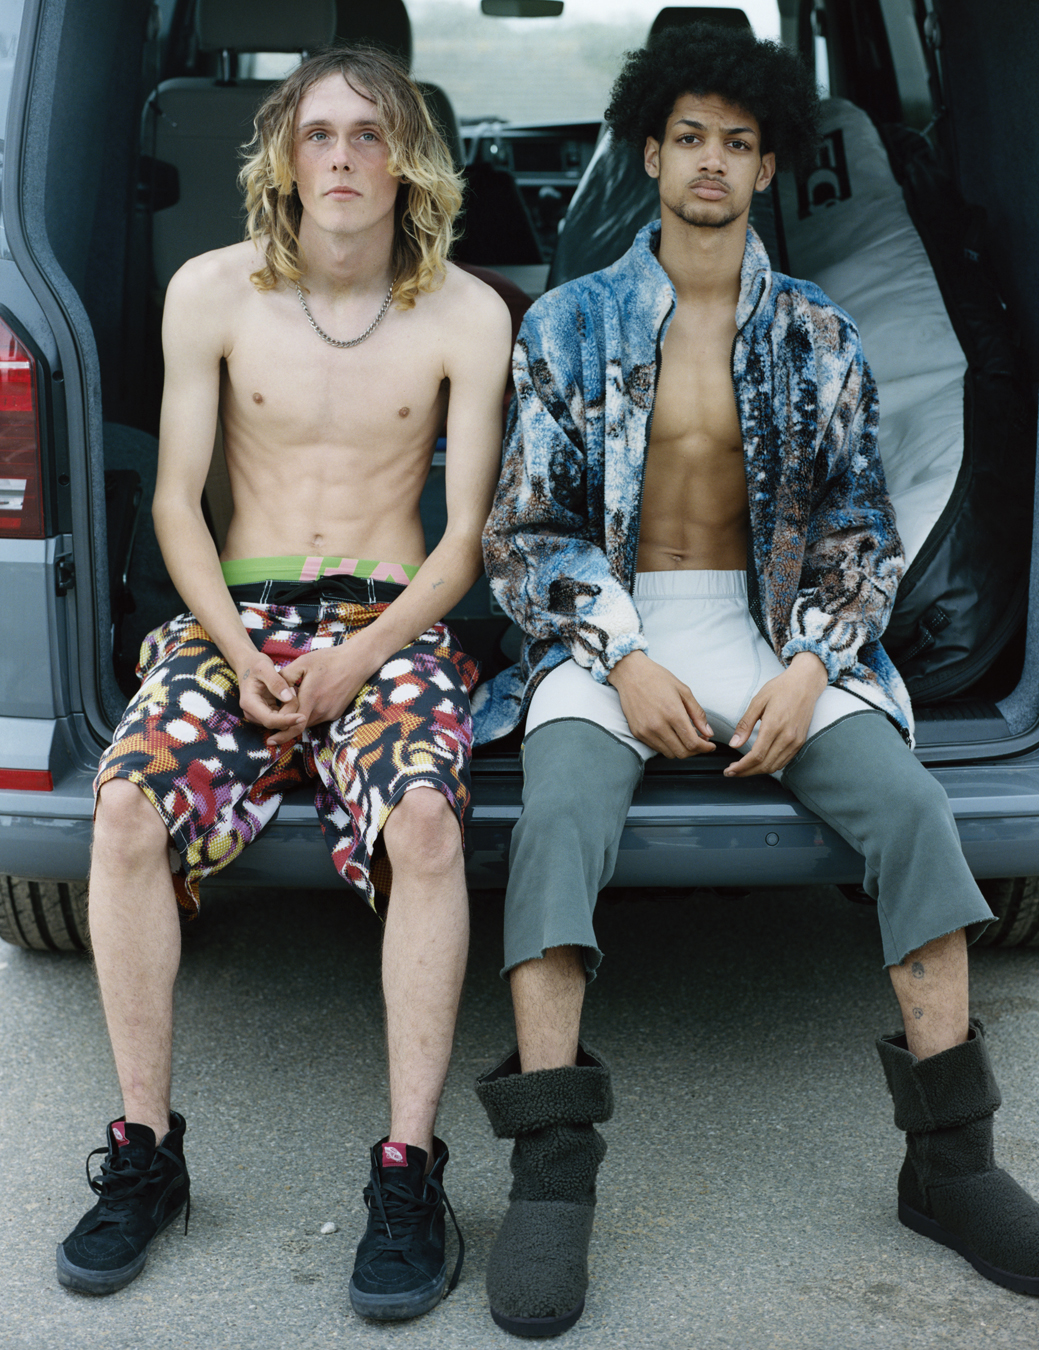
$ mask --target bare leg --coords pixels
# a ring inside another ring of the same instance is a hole
[[[902,1013],[909,1051],[919,1059],[927,1058],[966,1041],[968,1033],[968,968],[965,932],[961,929],[909,954],[900,965],[889,967],[889,973]]]
[[[137,786],[117,778],[101,788],[95,823],[89,894],[90,936],[106,1019],[122,1093],[126,1119],[151,1127],[159,1141],[169,1130],[173,987],[180,961],[180,929],[168,858],[168,832],[157,813]]]
[[[390,1138],[425,1149],[432,1165],[434,1123],[449,1063],[468,948],[469,913],[460,830],[447,798],[435,789],[416,788],[404,795],[387,820],[383,833],[394,876],[385,927],[382,968],[386,1012],[391,1114]]]
[[[513,1003],[522,1072],[575,1065],[584,995],[587,981],[584,965],[579,949],[573,945],[548,948],[542,958],[525,962],[514,968],[509,974]]]

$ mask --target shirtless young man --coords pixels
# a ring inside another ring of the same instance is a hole
[[[497,1134],[514,1138],[512,1202],[489,1261],[488,1290],[495,1320],[516,1334],[557,1334],[578,1319],[583,1306],[597,1167],[606,1147],[593,1125],[611,1114],[610,1074],[578,1041],[584,987],[600,961],[592,920],[597,891],[610,879],[629,803],[648,757],[705,755],[721,741],[741,752],[726,777],[771,773],[866,855],[866,887],[878,901],[885,957],[906,1029],[877,1043],[909,1150],[898,1186],[902,1222],[966,1255],[991,1280],[1039,1294],[1039,1206],[991,1161],[991,1116],[999,1101],[979,1024],[968,1021],[966,944],[992,917],[966,866],[945,794],[910,752],[911,712],[904,685],[879,643],[904,563],[875,442],[877,395],[852,322],[814,286],[776,274],[747,219],[754,192],[767,189],[778,161],[795,168],[816,143],[817,93],[792,53],[744,33],[696,26],[664,33],[626,61],[607,113],[615,134],[644,151],[646,173],[658,180],[662,215],[614,266],[549,293],[529,311],[515,353],[517,412],[509,426],[504,472],[485,536],[485,559],[496,597],[527,634],[522,664],[493,681],[475,704],[478,741],[503,734],[526,712],[524,810],[513,837],[505,922],[505,954],[518,1034],[518,1051],[477,1084]]]
[[[390,1084],[389,1135],[373,1148],[368,1221],[349,1290],[355,1308],[367,1316],[402,1319],[428,1310],[445,1292],[443,1145],[432,1133],[448,1063],[469,938],[460,824],[469,799],[470,691],[476,668],[440,620],[481,573],[480,539],[499,469],[501,407],[511,330],[506,307],[487,286],[444,262],[461,196],[450,158],[414,84],[392,60],[372,51],[340,49],[306,61],[264,102],[245,169],[250,239],[187,262],[169,285],[164,322],[166,374],[154,519],[169,572],[190,611],[149,636],[142,651],[142,682],[99,769],[90,899],[91,938],[126,1114],[110,1125],[97,1205],[58,1249],[58,1279],[81,1292],[112,1293],[140,1273],[152,1238],[187,1205],[183,1118],[170,1112],[172,993],[180,955],[179,913],[196,913],[199,881],[233,859],[272,816],[285,790],[310,779],[334,864],[372,904],[387,902],[383,960]],[[200,506],[218,418],[222,421],[234,511],[222,553],[217,554]],[[427,558],[418,501],[446,415],[448,528]]]

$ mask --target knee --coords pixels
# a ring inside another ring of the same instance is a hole
[[[641,771],[638,760],[628,749],[606,735],[592,730],[601,740],[591,743],[580,757],[570,755],[565,741],[557,746],[546,740],[542,741],[537,755],[525,754],[522,824],[524,830],[535,829],[541,836],[562,833],[592,840],[612,836],[623,822]]]
[[[955,831],[955,823],[948,797],[945,791],[932,774],[921,766],[918,772],[907,775],[895,800],[891,804],[890,816],[896,823],[898,829],[920,834],[926,838],[929,831],[940,832],[951,827]]]
[[[388,855],[394,871],[425,875],[443,875],[462,865],[462,839],[458,820],[453,807],[446,797],[435,789],[418,788],[406,793],[393,809],[383,831]]]
[[[901,871],[913,861],[929,865],[928,860],[943,856],[951,849],[959,850],[959,835],[945,789],[921,766],[919,772],[908,774],[899,783],[896,791],[886,792],[870,813],[872,818],[868,826],[863,851],[879,867],[882,861],[889,867],[893,862]]]
[[[523,757],[524,779],[524,810],[548,822],[558,818],[613,817],[617,812],[626,810],[641,773],[639,757],[609,733],[590,723],[574,719],[538,727],[525,743]]]
[[[153,805],[136,785],[124,779],[113,779],[103,785],[99,792],[94,825],[94,854],[104,853],[107,865],[122,863],[130,865],[165,851],[169,843],[169,836],[165,825]]]
[[[540,831],[564,830],[572,832],[574,817],[586,818],[585,805],[589,793],[587,784],[565,782],[558,776],[554,778],[540,777],[533,779],[528,775],[524,785],[522,816],[525,828],[535,827]]]

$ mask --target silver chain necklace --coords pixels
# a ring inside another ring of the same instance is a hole
[[[338,348],[351,348],[361,343],[371,335],[386,314],[392,299],[393,291],[393,286],[392,282],[380,309],[375,319],[361,335],[351,340],[338,340],[331,337],[318,325],[308,307],[301,289],[297,281],[296,289],[300,304],[310,324],[319,337],[332,346]]]

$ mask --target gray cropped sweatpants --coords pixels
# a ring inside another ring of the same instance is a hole
[[[505,912],[505,964],[502,974],[556,945],[582,946],[589,979],[602,959],[592,923],[597,895],[613,874],[621,833],[650,748],[635,740],[622,716],[616,692],[570,662],[548,675],[532,701],[523,751],[523,810],[513,834]],[[964,927],[971,942],[994,917],[967,867],[947,795],[884,715],[843,691],[829,688],[819,702],[805,746],[776,778],[865,857],[865,889],[877,902],[885,966],[897,964],[930,941]],[[783,668],[749,621],[742,574],[689,572],[640,575],[634,591],[652,656],[692,687],[716,732],[727,739],[753,693]],[[682,630],[698,635],[689,661]],[[681,590],[680,622],[675,617],[672,588]]]

